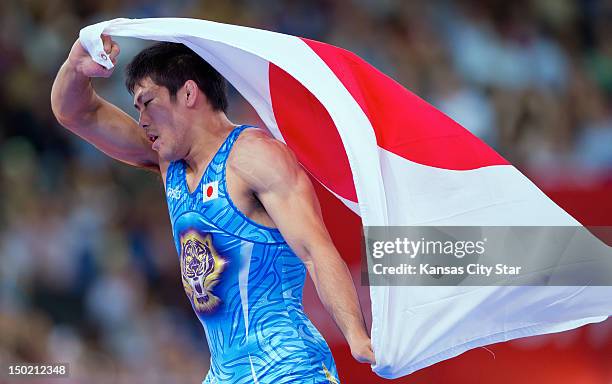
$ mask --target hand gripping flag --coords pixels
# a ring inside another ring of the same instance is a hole
[[[80,34],[81,41],[96,62],[108,68],[113,67],[103,50],[100,34],[183,43],[213,65],[252,105],[272,134],[291,148],[303,166],[324,186],[361,218],[365,226],[403,225],[470,226],[571,226],[580,224],[555,204],[506,160],[455,122],[350,52],[324,43],[263,30],[194,19],[160,18],[156,19],[116,19],[85,27]],[[377,363],[371,368],[380,376],[390,378],[402,376],[479,346],[526,336],[557,332],[604,320],[612,311],[612,287],[473,286],[467,287],[371,286],[372,341]]]

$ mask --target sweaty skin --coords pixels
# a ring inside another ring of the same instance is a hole
[[[190,79],[178,90],[175,101],[171,98],[167,88],[158,85],[147,77],[134,88],[134,104],[140,115],[138,122],[120,109],[97,95],[91,84],[90,77],[110,77],[112,72],[95,63],[77,39],[67,59],[60,69],[54,82],[51,95],[52,109],[59,123],[111,157],[128,164],[161,173],[165,185],[166,171],[170,162],[183,159],[187,165],[185,178],[190,192],[196,188],[209,162],[234,127],[223,112],[212,110],[204,94]],[[334,246],[322,220],[320,207],[310,180],[288,147],[259,129],[247,129],[237,140],[227,160],[227,189],[236,206],[249,218],[260,224],[277,227],[290,247],[306,266],[322,302],[347,340],[354,358],[360,362],[373,364],[375,360],[352,278],[347,267]],[[108,36],[102,35],[104,46],[114,64],[119,54],[119,45]]]

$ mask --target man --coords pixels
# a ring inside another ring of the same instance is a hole
[[[204,383],[339,383],[335,364],[327,344],[303,312],[301,298],[306,269],[312,278],[320,298],[347,340],[354,358],[360,362],[374,363],[374,357],[350,273],[335,248],[323,223],[318,202],[309,179],[288,148],[261,129],[234,125],[226,116],[225,81],[209,64],[182,44],[159,43],[140,52],[128,66],[126,85],[134,97],[134,105],[140,115],[138,122],[96,94],[90,83],[91,77],[109,77],[113,72],[95,63],[77,40],[54,82],[51,97],[53,112],[61,124],[115,159],[160,173],[164,182],[176,248],[179,255],[183,285],[194,310],[204,327],[211,354],[211,367]],[[109,36],[102,36],[105,50],[114,64],[120,48]]]

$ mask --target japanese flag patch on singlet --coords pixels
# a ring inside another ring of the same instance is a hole
[[[202,187],[203,202],[205,203],[211,200],[218,198],[218,181],[215,180],[205,184]]]

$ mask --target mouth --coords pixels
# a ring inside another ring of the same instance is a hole
[[[153,135],[149,135],[151,134],[147,135],[149,140],[151,143],[155,143],[155,142],[159,137],[160,136]]]

